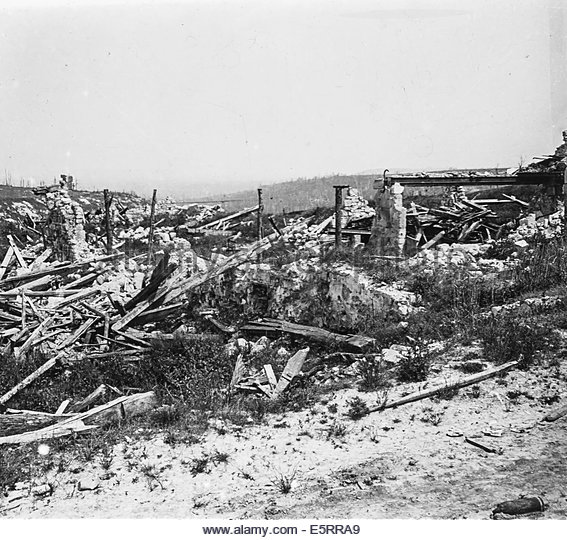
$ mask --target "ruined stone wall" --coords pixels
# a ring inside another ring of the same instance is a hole
[[[52,248],[57,259],[75,261],[85,258],[89,255],[89,248],[86,240],[84,227],[85,219],[82,207],[70,198],[66,186],[48,191],[45,195],[48,214],[44,233],[47,246]]]
[[[376,196],[376,215],[372,230],[369,246],[376,254],[391,256],[402,256],[404,251],[406,236],[406,210],[403,206],[403,194],[404,188],[400,184],[396,183],[391,186],[385,186],[379,190]]]
[[[203,291],[200,300],[211,307],[217,307],[222,312],[222,303],[230,299],[234,304],[240,304],[240,313],[286,319],[294,322],[334,329],[355,328],[370,317],[377,322],[389,323],[403,321],[412,310],[417,299],[415,294],[399,289],[395,285],[375,284],[369,276],[346,263],[340,264],[324,265],[315,257],[294,262],[275,269],[267,264],[253,264],[244,266],[212,283]]]

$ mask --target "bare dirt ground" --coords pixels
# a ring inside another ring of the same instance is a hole
[[[5,518],[218,518],[251,519],[389,518],[488,519],[495,504],[522,496],[542,496],[550,506],[543,514],[523,516],[529,519],[564,519],[567,511],[566,418],[550,423],[539,422],[545,413],[556,406],[558,397],[567,395],[567,369],[563,366],[550,375],[550,368],[532,368],[530,372],[516,371],[465,389],[449,399],[429,399],[376,413],[355,421],[345,416],[348,400],[358,394],[373,406],[377,394],[347,389],[329,393],[311,410],[268,417],[267,423],[242,427],[216,422],[197,444],[167,444],[161,435],[145,440],[133,440],[115,447],[111,463],[104,468],[99,461],[67,463],[64,472],[53,472],[36,483],[48,481],[55,487],[52,495],[42,499],[29,494],[30,485],[10,493],[3,511]],[[503,453],[488,453],[465,442],[464,436],[471,437]],[[422,388],[432,382],[396,387],[396,394]],[[80,491],[77,486],[86,479],[100,485],[94,490]],[[210,458],[198,473],[198,460],[206,456],[217,456],[217,462]],[[456,374],[447,366],[435,376],[440,378]],[[291,480],[290,493],[282,493],[281,484]],[[345,425],[346,434],[329,435]]]

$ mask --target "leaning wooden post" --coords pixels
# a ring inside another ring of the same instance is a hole
[[[262,189],[258,187],[257,193],[258,191],[258,201],[257,224],[257,239],[260,240],[264,237],[263,236],[262,217],[264,208],[263,206]]]
[[[103,193],[104,197],[105,215],[106,242],[106,248],[107,254],[111,254],[113,247],[113,238],[112,231],[111,214],[110,210],[112,202],[113,196],[110,194],[108,189],[104,189]]]
[[[342,224],[342,209],[343,203],[342,190],[349,187],[348,185],[338,185],[334,186],[335,191],[335,246],[337,249],[341,246]]]
[[[152,255],[153,241],[154,231],[155,211],[157,196],[157,189],[154,189],[152,198],[150,218],[149,228],[148,245],[147,264],[149,265],[151,263]]]

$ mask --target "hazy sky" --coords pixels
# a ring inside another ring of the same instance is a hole
[[[560,131],[567,128],[565,74],[565,25],[560,21],[562,0],[412,1],[292,1],[80,2],[22,0],[0,3],[0,165],[16,178],[50,179],[63,172],[75,174],[81,187],[151,190],[191,197],[255,186],[266,182],[338,172],[351,173],[382,167],[406,168],[512,166],[553,150],[560,143]]]

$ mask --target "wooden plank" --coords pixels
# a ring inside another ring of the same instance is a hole
[[[85,410],[100,397],[106,393],[107,389],[106,384],[102,384],[96,388],[96,389],[83,399],[78,402],[70,407],[70,410],[77,413]]]
[[[37,291],[31,290],[26,292],[26,296],[37,298],[68,298],[80,292],[82,293],[84,291],[70,290],[53,290]],[[2,291],[0,294],[0,298],[17,298],[22,293],[18,292],[10,292]]]
[[[322,233],[333,221],[335,216],[331,215],[314,228],[314,234],[318,235]]]
[[[236,330],[235,328],[231,326],[227,326],[222,323],[209,314],[205,315],[203,317],[221,331],[225,333],[231,334],[235,332]]]
[[[98,276],[108,272],[109,268],[106,268],[96,272],[91,272],[60,287],[60,289],[64,290],[76,288],[79,288],[86,284],[95,280]]]
[[[47,371],[56,365],[58,359],[63,356],[64,352],[61,352],[54,357],[50,359],[6,393],[0,397],[0,405],[3,405],[15,396],[20,391],[28,386]]]
[[[54,306],[54,309],[58,311],[67,306],[74,304],[80,300],[84,300],[93,296],[100,294],[100,289],[96,288],[92,288],[81,291],[75,293],[69,296],[64,300],[61,301]],[[72,289],[68,289],[69,292]]]
[[[28,304],[32,310],[37,319],[41,321],[45,319],[45,315],[41,314],[35,304],[29,296],[26,296],[26,300]]]
[[[78,340],[84,334],[85,334],[98,319],[96,318],[89,318],[82,323],[80,327],[76,329],[74,333],[57,346],[56,350],[61,350],[66,348],[70,346]]]
[[[32,263],[31,262],[30,269],[36,269],[42,264],[51,256],[52,252],[52,248],[47,247]]]
[[[31,348],[33,348],[37,346],[45,341],[47,341],[51,340],[58,335],[67,331],[65,328],[60,328],[43,336],[35,341],[31,344]]]
[[[277,379],[274,372],[273,368],[271,364],[267,364],[263,366],[263,371],[267,379],[270,386],[271,391],[274,391],[277,385]]]
[[[49,274],[59,274],[78,269],[93,263],[115,260],[123,257],[124,253],[121,252],[116,254],[97,257],[75,263],[67,263],[69,262],[55,264],[46,269],[27,272],[19,275],[6,278],[0,281],[0,286],[21,281],[25,281]]]
[[[513,202],[519,204],[524,207],[528,207],[530,206],[529,203],[526,202],[516,198],[516,197],[512,195],[502,194],[502,196],[509,200],[511,202]]]
[[[427,249],[434,246],[436,244],[446,235],[447,231],[443,230],[442,230],[431,239],[420,247],[420,251]]]
[[[34,343],[42,332],[53,322],[53,317],[48,317],[41,322],[32,332],[22,346],[18,350],[15,354],[15,358],[19,359],[27,353],[32,347]]]
[[[0,437],[0,444],[25,444],[37,441],[68,435],[77,432],[94,427],[83,424],[87,420],[100,424],[104,424],[125,419],[134,416],[146,413],[157,405],[157,399],[154,392],[147,392],[126,396],[122,396],[108,403],[70,417],[56,424],[34,431],[12,436]]]
[[[41,286],[50,284],[53,279],[53,275],[46,275],[34,280],[5,291],[4,290],[4,294],[12,293],[16,294],[22,291],[29,291],[36,288]]]
[[[26,297],[25,292],[21,291],[21,327],[23,331],[26,327],[26,316],[27,312],[26,301]]]
[[[208,229],[212,227],[215,227],[224,223],[252,213],[258,211],[259,207],[258,205],[251,208],[247,208],[232,214],[228,216],[223,217],[201,226],[197,229]]]
[[[234,388],[239,382],[243,377],[246,371],[246,369],[242,354],[239,354],[237,358],[230,384],[230,388]]]
[[[374,412],[403,405],[431,397],[446,390],[451,390],[461,388],[480,382],[516,367],[520,363],[517,361],[512,361],[476,374],[426,390],[414,393],[397,400],[385,403],[386,404],[371,408],[369,412]]]
[[[289,359],[279,380],[272,394],[274,398],[278,397],[288,386],[295,376],[299,374],[308,354],[310,350],[309,347],[298,351]]]
[[[13,248],[10,246],[5,254],[5,255],[0,266],[0,281],[4,276],[4,275],[11,264],[12,258],[13,258],[14,252]]]
[[[57,415],[61,415],[64,413],[68,406],[71,400],[67,399],[63,401],[58,408],[55,414]]]
[[[311,340],[333,344],[343,344],[348,348],[357,351],[364,351],[376,341],[372,338],[359,335],[344,335],[331,332],[321,328],[298,324],[278,319],[264,319],[261,321],[249,323],[241,327],[241,331],[259,333],[259,334],[284,332],[302,336]]]
[[[132,331],[121,331],[113,330],[116,334],[126,339],[131,341],[135,344],[145,348],[150,348],[152,344],[134,335]],[[153,338],[153,333],[149,335]]]
[[[174,304],[160,307],[155,309],[145,311],[143,314],[137,317],[133,321],[133,323],[138,324],[144,324],[148,322],[153,322],[162,320],[166,318],[174,313],[178,311],[184,306],[185,306],[185,302],[179,302]]]
[[[9,243],[11,248],[12,248],[15,256],[18,263],[22,268],[27,269],[28,267],[27,263],[23,257],[19,249],[16,245],[12,236],[12,235],[8,234],[7,237]]]

